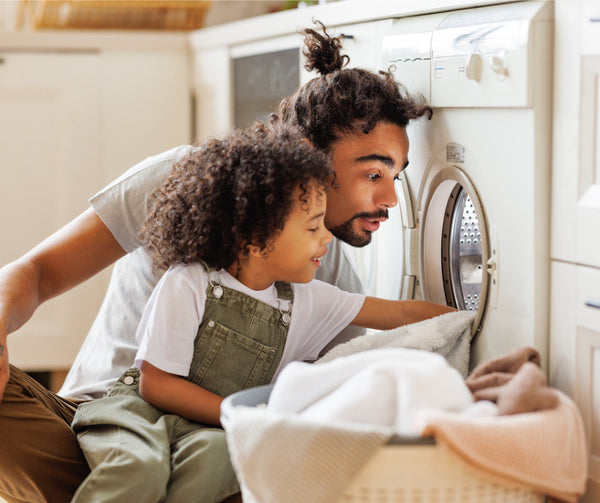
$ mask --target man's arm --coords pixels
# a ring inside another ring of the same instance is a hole
[[[389,330],[404,325],[414,323],[440,315],[455,311],[452,307],[441,305],[419,300],[388,300],[372,297],[366,297],[362,307],[357,315],[351,324],[379,330]]]
[[[72,288],[93,276],[114,262],[126,253],[93,209],[89,208],[61,229],[20,258],[0,269],[0,401],[9,377],[9,367],[7,343],[7,335],[21,327],[30,318],[41,303]]]
[[[140,391],[141,397],[152,405],[167,412],[179,415],[193,421],[211,424],[220,425],[220,406],[223,398],[179,376],[168,373],[152,365],[144,360],[141,368]]]

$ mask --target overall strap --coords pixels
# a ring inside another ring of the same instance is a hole
[[[280,281],[274,283],[277,291],[278,298],[289,301],[293,301],[293,293],[291,285],[289,282],[278,282]]]

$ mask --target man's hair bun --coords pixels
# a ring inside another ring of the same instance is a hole
[[[319,74],[324,75],[341,70],[349,61],[349,57],[340,53],[342,46],[341,37],[332,37],[327,33],[325,25],[319,21],[313,21],[317,24],[320,25],[323,31],[322,35],[313,29],[307,28],[301,31],[305,38],[302,52],[305,59],[304,67],[309,71],[316,70]]]

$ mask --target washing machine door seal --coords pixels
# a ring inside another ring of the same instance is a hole
[[[487,305],[489,285],[488,265],[490,261],[490,241],[488,235],[488,227],[484,209],[474,185],[464,171],[456,166],[451,165],[437,171],[423,186],[420,198],[419,247],[419,275],[423,299],[452,306],[462,310],[469,310],[477,312],[473,327],[473,343],[479,334]]]

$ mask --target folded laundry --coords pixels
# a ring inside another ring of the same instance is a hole
[[[503,373],[514,374],[525,362],[530,362],[540,366],[541,360],[539,353],[535,348],[526,347],[518,347],[503,355],[483,362],[476,367],[469,375],[467,379],[468,384],[475,380],[487,375],[493,375],[496,373]]]
[[[544,374],[539,366],[541,360],[538,352],[532,347],[519,347],[500,357],[485,362],[476,367],[465,381],[474,396],[475,400],[488,400],[497,404],[499,415],[509,415],[553,408],[557,406],[559,402],[556,390],[549,388]]]

